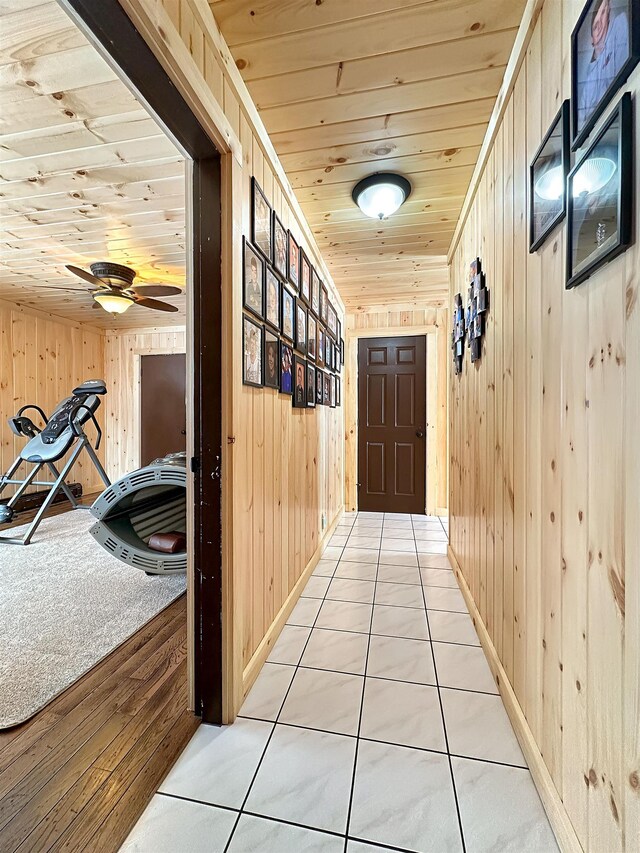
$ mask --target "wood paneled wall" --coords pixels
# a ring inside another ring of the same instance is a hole
[[[165,327],[109,331],[105,337],[105,379],[108,389],[106,404],[107,439],[105,453],[106,469],[112,482],[140,466],[140,356],[146,354],[159,354],[182,353],[186,352],[186,335],[184,325],[171,328]]]
[[[359,338],[425,334],[427,341],[427,432],[426,509],[428,514],[446,515],[448,503],[448,490],[447,413],[448,393],[447,389],[449,348],[448,321],[449,314],[446,309],[427,308],[385,312],[367,311],[346,314],[345,337],[344,413],[345,417],[345,506],[350,511],[357,511],[357,458],[358,423],[357,410],[357,364],[358,342]]]
[[[548,785],[584,849],[596,853],[638,850],[640,831],[640,726],[639,722],[640,528],[638,520],[640,470],[637,431],[640,410],[640,219],[636,216],[635,245],[575,290],[564,290],[566,225],[559,226],[536,254],[528,254],[527,166],[564,98],[570,97],[570,36],[583,0],[545,0],[452,259],[450,296],[465,292],[468,263],[480,255],[492,296],[481,361],[472,366],[467,353],[462,376],[450,376],[450,539],[453,552],[553,784]],[[640,68],[623,88],[639,94]],[[636,171],[634,200],[637,214],[640,188]]]
[[[87,378],[102,378],[104,367],[104,339],[100,330],[87,327],[4,301],[0,301],[0,470],[5,471],[25,445],[25,440],[17,437],[10,431],[7,421],[22,406],[29,403],[39,405],[48,416],[63,398],[70,395],[73,388]],[[72,481],[81,483],[86,494],[103,488],[99,475],[87,456],[82,453],[71,473]],[[104,430],[106,401],[104,399],[96,417]],[[41,424],[36,412],[27,412],[36,423]],[[104,460],[104,439],[98,455]],[[93,427],[89,425],[86,433],[93,438]],[[48,474],[42,473],[41,479],[53,479]],[[21,475],[32,467],[21,468]]]

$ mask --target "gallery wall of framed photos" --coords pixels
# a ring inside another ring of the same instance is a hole
[[[325,286],[299,242],[290,231],[286,231],[254,176],[251,181],[251,239],[243,237],[243,383],[254,388],[274,389],[291,397],[293,409],[315,409],[319,404],[334,408],[341,405],[341,372],[344,361],[344,344],[341,321]]]
[[[479,256],[491,293],[481,364],[458,375],[450,358],[449,411],[450,497],[450,546],[453,561],[474,603],[493,669],[527,748],[526,755],[563,850],[632,852],[640,835],[640,801],[632,784],[639,771],[637,709],[640,698],[640,538],[636,516],[640,500],[640,446],[636,438],[640,407],[640,165],[637,160],[640,82],[637,0],[548,0],[536,6],[511,77],[506,79],[489,140],[450,252],[450,311],[459,293],[464,312],[470,261]]]

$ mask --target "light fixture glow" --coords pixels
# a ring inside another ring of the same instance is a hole
[[[558,165],[549,169],[538,178],[535,184],[534,189],[537,196],[544,200],[551,201],[559,200],[562,196],[564,188],[564,175],[562,166]]]
[[[573,196],[577,197],[584,193],[591,194],[596,192],[606,185],[616,172],[617,166],[615,162],[608,157],[595,157],[587,160],[575,173],[573,179]]]
[[[365,215],[378,220],[386,219],[399,209],[411,193],[411,185],[407,179],[402,176],[391,173],[378,173],[361,180],[353,189],[352,198]]]
[[[93,299],[108,313],[117,314],[123,314],[130,306],[134,304],[134,300],[126,294],[114,291],[95,292]]]

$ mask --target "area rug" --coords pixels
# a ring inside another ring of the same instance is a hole
[[[186,588],[186,576],[148,576],[141,570],[128,567],[103,550],[87,532],[94,519],[87,510],[76,510],[47,519],[40,526],[31,544],[27,547],[0,543],[0,729],[15,725],[28,719],[182,594]],[[20,536],[25,527],[11,529],[11,536]]]

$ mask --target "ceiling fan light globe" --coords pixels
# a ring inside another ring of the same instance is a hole
[[[117,292],[107,291],[94,294],[94,300],[107,312],[113,314],[121,314],[128,310],[129,307],[134,304],[134,300],[123,292]]]

